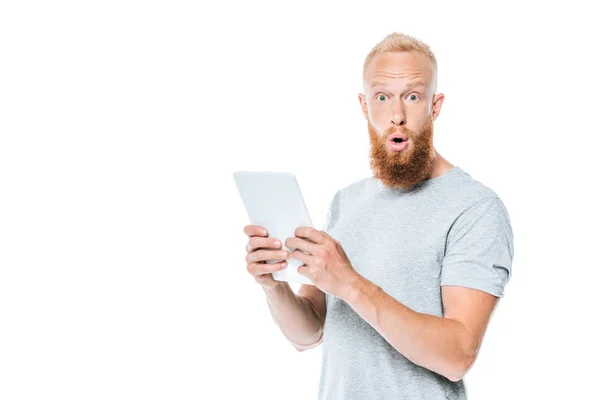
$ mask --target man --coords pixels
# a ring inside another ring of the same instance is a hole
[[[477,357],[487,325],[510,277],[513,257],[513,236],[508,212],[495,192],[472,178],[467,172],[445,160],[433,147],[433,121],[440,115],[444,94],[435,94],[437,82],[437,61],[428,46],[411,36],[393,33],[372,49],[364,64],[364,94],[358,94],[361,108],[367,122],[371,148],[370,164],[374,175],[351,184],[337,191],[328,210],[327,223],[322,231],[307,227],[298,227],[293,238],[286,238],[284,245],[297,249],[288,255],[268,248],[280,248],[257,225],[244,227],[250,239],[247,249],[248,270],[264,288],[273,318],[290,342],[300,351],[324,344],[318,399],[467,399],[463,378]],[[284,268],[285,264],[266,264],[264,260],[297,258],[305,264],[297,269],[315,284],[303,285],[295,295],[287,283],[273,280],[269,272]]]

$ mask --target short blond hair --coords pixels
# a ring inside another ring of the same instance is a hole
[[[432,68],[432,77],[434,81],[434,89],[437,85],[437,61],[435,56],[428,45],[415,37],[405,34],[395,32],[388,35],[372,49],[365,59],[363,67],[363,80],[364,80],[367,67],[370,62],[375,55],[386,52],[396,52],[413,51],[418,52],[426,56],[430,60]]]

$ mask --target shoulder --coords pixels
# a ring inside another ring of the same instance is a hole
[[[460,169],[456,177],[456,181],[454,185],[455,190],[453,190],[452,195],[453,199],[456,204],[460,204],[461,208],[465,209],[469,209],[477,205],[487,203],[495,203],[503,208],[504,206],[498,193],[489,186],[479,180],[474,178],[464,170]]]
[[[366,193],[370,193],[376,184],[375,177],[365,177],[350,183],[343,186],[338,190],[336,194],[340,197],[356,197]]]

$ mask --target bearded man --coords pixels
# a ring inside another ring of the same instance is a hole
[[[495,192],[443,158],[433,145],[434,122],[441,112],[444,94],[437,94],[437,61],[429,46],[409,35],[392,33],[375,46],[364,61],[363,92],[357,97],[367,124],[370,143],[370,164],[373,174],[337,191],[330,204],[324,230],[298,226],[294,237],[285,239],[285,246],[296,249],[290,253],[267,249],[281,248],[260,226],[248,225],[243,229],[250,238],[247,248],[248,270],[264,289],[273,318],[286,337],[298,350],[303,351],[323,343],[322,364],[318,396],[320,400],[442,399],[465,400],[467,395],[464,377],[476,360],[489,321],[512,273],[513,235],[508,212]],[[304,263],[297,271],[311,279],[313,285],[302,284],[296,295],[287,283],[273,280],[270,273],[285,267],[285,263],[267,265],[266,260],[296,258]]]

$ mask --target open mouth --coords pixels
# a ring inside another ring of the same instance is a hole
[[[398,132],[399,133],[394,133],[388,136],[387,138],[390,142],[398,144],[408,141],[409,139],[408,135]]]
[[[395,136],[388,139],[388,148],[393,151],[402,151],[408,148],[409,144],[408,142],[410,138],[406,137],[399,136]]]

